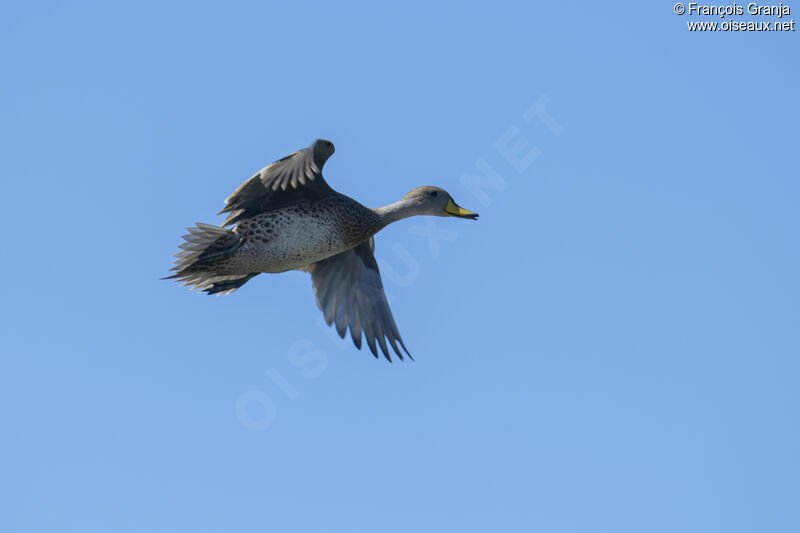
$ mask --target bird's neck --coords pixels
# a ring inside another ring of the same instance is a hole
[[[373,210],[378,216],[382,227],[402,219],[410,217],[419,214],[418,210],[416,205],[404,199],[402,199],[397,202],[384,206],[373,209]]]

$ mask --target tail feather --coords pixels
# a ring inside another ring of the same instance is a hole
[[[177,273],[161,279],[175,279],[196,289],[204,290],[210,294],[221,293],[229,293],[235,291],[256,274],[226,273],[224,268],[219,268],[221,261],[233,255],[245,243],[245,238],[232,230],[197,222],[196,226],[187,228],[189,233],[183,236],[185,242],[180,245],[181,251],[176,254],[175,266],[171,269]]]
[[[193,265],[206,264],[218,259],[232,255],[244,242],[244,238],[234,231],[203,223],[197,223],[195,227],[186,228],[190,233],[183,236],[185,242],[179,246],[183,251],[174,255],[178,258],[172,270],[181,271]]]
[[[203,289],[203,291],[210,295],[215,294],[230,294],[242,286],[259,273],[252,273],[237,279],[232,279],[213,282],[211,285]]]

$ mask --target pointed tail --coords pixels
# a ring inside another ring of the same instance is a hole
[[[171,269],[177,273],[161,279],[175,279],[196,289],[203,290],[209,294],[224,294],[233,292],[257,274],[239,274],[226,273],[223,264],[225,260],[235,254],[245,241],[243,236],[231,230],[203,223],[196,223],[196,226],[187,228],[189,233],[183,236],[185,242],[180,245],[182,251],[176,254],[175,266]]]

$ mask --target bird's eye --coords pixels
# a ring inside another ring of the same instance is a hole
[[[431,197],[436,197],[438,195],[438,191],[432,191],[430,194]]]

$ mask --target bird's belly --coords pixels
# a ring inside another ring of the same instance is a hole
[[[321,260],[346,250],[357,244],[345,235],[337,225],[318,217],[295,215],[291,213],[271,213],[265,220],[240,228],[247,240],[236,253],[237,268],[249,272],[259,272],[276,273],[299,268]]]

